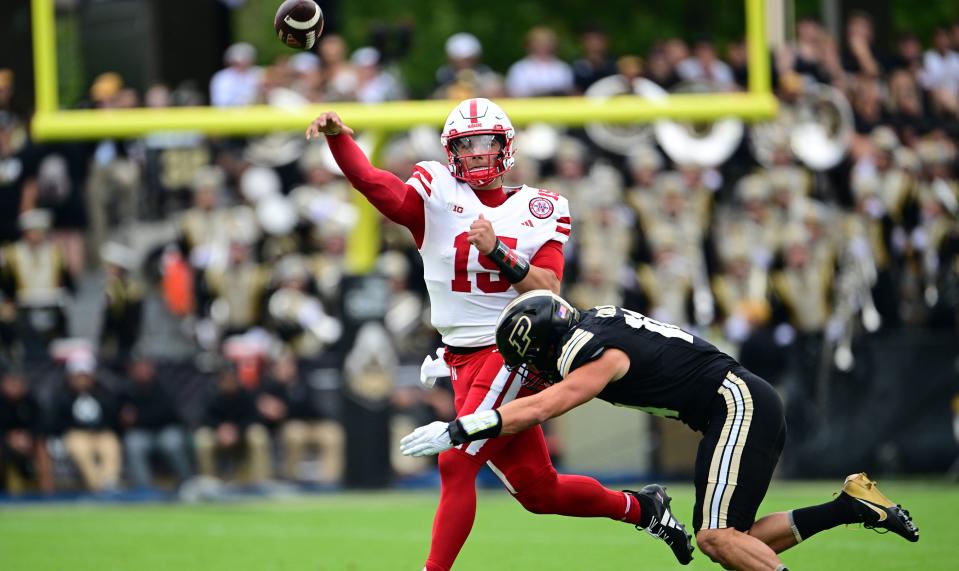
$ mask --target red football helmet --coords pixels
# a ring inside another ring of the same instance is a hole
[[[515,131],[509,118],[499,106],[485,98],[475,98],[462,101],[452,110],[447,119],[441,137],[441,142],[447,152],[450,171],[453,177],[475,186],[485,186],[511,169],[515,161],[513,157],[513,144]]]

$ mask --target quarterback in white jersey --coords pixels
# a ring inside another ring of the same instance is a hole
[[[389,172],[374,168],[350,136],[352,132],[334,112],[323,113],[307,128],[307,139],[324,133],[335,159],[349,181],[386,217],[410,230],[424,261],[424,275],[431,301],[433,325],[441,332],[445,346],[443,357],[453,385],[455,407],[459,416],[494,408],[529,393],[520,374],[506,369],[495,345],[495,326],[500,313],[519,293],[542,288],[558,293],[563,271],[563,246],[569,237],[571,220],[567,200],[554,193],[530,187],[503,188],[503,176],[514,165],[513,146],[515,131],[504,110],[487,99],[468,99],[458,104],[445,121],[441,141],[448,154],[448,164],[421,161],[405,183]],[[641,525],[654,516],[640,509],[641,497],[607,489],[591,478],[557,474],[551,463],[542,430],[537,426],[516,435],[473,442],[438,455],[442,487],[425,571],[449,571],[472,526],[476,507],[475,477],[482,465],[488,464],[511,494],[529,511],[585,517],[604,517]]]
[[[483,252],[469,242],[470,229],[474,221],[486,219],[496,230],[496,237],[527,263],[550,240],[564,245],[570,235],[570,217],[567,200],[555,193],[527,186],[505,189],[506,201],[497,206],[488,206],[482,203],[469,185],[455,179],[444,165],[431,161],[417,164],[407,184],[413,187],[422,198],[426,209],[424,239],[420,250],[424,264],[424,278],[430,295],[432,324],[442,334],[443,342],[450,346],[473,347],[487,346],[494,343],[496,321],[503,308],[517,295],[517,291]]]

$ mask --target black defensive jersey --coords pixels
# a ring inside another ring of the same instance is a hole
[[[703,431],[708,423],[708,410],[727,372],[738,365],[736,361],[706,341],[667,323],[660,322],[636,312],[612,306],[600,306],[584,312],[577,326],[562,339],[558,368],[563,377],[579,367],[599,357],[606,348],[616,348],[626,353],[630,359],[630,368],[623,377],[608,384],[597,397],[616,405],[636,408],[656,415],[679,419],[695,430]]]

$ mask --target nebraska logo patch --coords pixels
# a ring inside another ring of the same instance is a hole
[[[550,217],[554,211],[554,207],[551,201],[542,197],[532,198],[529,204],[529,209],[532,215],[540,219],[545,219]]]

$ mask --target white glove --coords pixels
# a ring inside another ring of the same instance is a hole
[[[448,430],[448,422],[435,421],[427,425],[420,426],[401,440],[400,450],[403,455],[410,456],[421,456],[436,455],[453,447]]]
[[[420,377],[421,383],[427,387],[432,388],[438,378],[450,376],[450,370],[444,359],[445,347],[441,347],[436,350],[437,359],[434,359],[427,354],[421,367]]]

